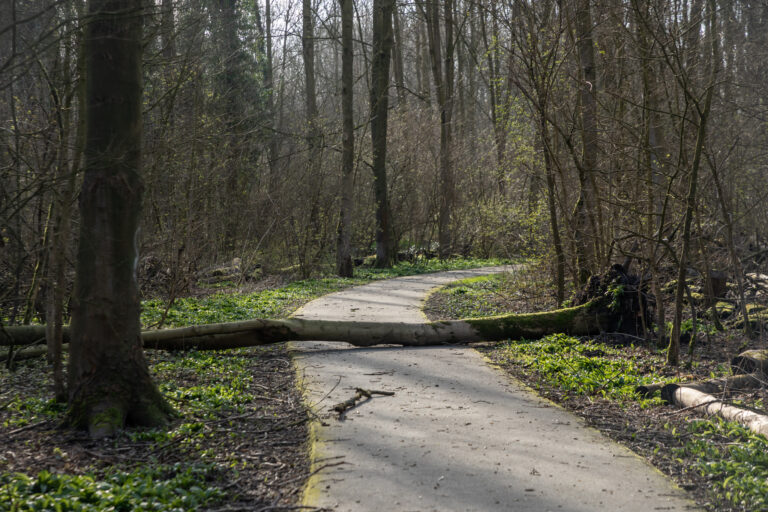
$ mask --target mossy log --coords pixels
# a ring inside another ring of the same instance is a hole
[[[527,314],[512,314],[485,318],[423,323],[391,323],[313,320],[294,318],[279,320],[258,319],[238,322],[191,326],[182,328],[146,331],[142,332],[144,349],[181,350],[188,349],[213,350],[262,345],[288,341],[344,341],[356,346],[365,347],[383,344],[418,346],[467,343],[522,338],[535,339],[549,334],[564,333],[575,335],[586,335],[615,330],[619,321],[616,315],[595,301],[580,306],[547,312]],[[0,329],[0,345],[27,345],[44,337],[44,326],[19,326]],[[69,329],[64,328],[64,340],[69,341]]]
[[[691,408],[708,415],[717,415],[727,420],[737,422],[755,433],[768,436],[768,416],[749,410],[744,409],[727,404],[711,395],[688,386],[671,385],[668,390],[670,402],[682,408]]]
[[[731,360],[732,371],[737,374],[747,374],[757,372],[765,376],[768,369],[768,350],[750,350],[742,352]]]

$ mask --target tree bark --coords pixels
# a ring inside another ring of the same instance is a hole
[[[394,258],[393,250],[391,218],[388,196],[386,165],[387,151],[387,135],[390,63],[393,39],[392,17],[394,6],[394,0],[373,0],[373,25],[370,98],[371,120],[371,135],[373,155],[374,190],[376,205],[376,241],[377,249],[375,266],[379,268],[391,266]]]
[[[353,277],[353,263],[351,257],[352,215],[354,167],[354,130],[353,107],[353,27],[353,0],[339,0],[341,5],[342,45],[342,87],[341,92],[343,133],[342,150],[341,204],[337,249],[337,274],[342,277]]]
[[[719,400],[712,395],[687,386],[672,384],[668,390],[670,402],[682,408],[694,408],[708,415],[717,415],[727,420],[739,423],[755,433],[768,436],[768,416],[727,404]]]
[[[140,306],[136,276],[138,226],[143,186],[140,174],[142,119],[142,42],[143,4],[142,0],[89,0],[84,52],[86,75],[85,114],[86,122],[85,176],[80,195],[80,244],[77,256],[75,293],[73,302],[69,370],[69,421],[74,426],[88,428],[92,436],[99,437],[112,434],[126,423],[147,426],[165,425],[171,410],[150,377],[142,349],[139,318]]]
[[[582,158],[578,167],[579,183],[579,195],[574,212],[574,235],[577,252],[577,264],[580,284],[586,283],[592,271],[596,268],[598,256],[599,235],[595,219],[597,212],[596,191],[594,185],[594,175],[597,171],[598,138],[597,133],[597,103],[596,98],[597,88],[590,0],[580,0],[575,15],[577,44],[582,82],[579,86],[579,94],[582,146]]]

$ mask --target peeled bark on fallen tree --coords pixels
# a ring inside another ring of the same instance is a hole
[[[668,383],[664,382],[638,386],[634,390],[643,397],[651,397],[656,391],[661,391],[661,398],[667,402],[672,403],[671,394],[679,387],[685,387],[697,390],[704,393],[728,395],[730,393],[763,387],[766,383],[765,377],[760,373],[755,373],[751,374],[745,374],[699,382],[681,383]]]
[[[668,390],[672,403],[682,408],[691,408],[709,415],[717,415],[727,420],[737,422],[755,433],[768,436],[768,416],[727,404],[711,395],[686,386],[670,385],[675,387]]]
[[[586,335],[615,330],[619,321],[611,309],[601,306],[601,301],[595,300],[584,305],[547,312],[527,314],[513,314],[484,318],[414,324],[315,320],[292,318],[280,320],[259,319],[230,323],[212,324],[141,332],[145,349],[180,350],[190,349],[215,350],[261,345],[290,341],[342,341],[361,347],[388,344],[408,346],[421,346],[525,338],[532,339],[555,333],[565,333],[573,335]],[[44,336],[44,326],[4,327],[0,332],[0,345],[27,345]],[[64,328],[64,340],[69,341],[69,330]]]
[[[673,394],[681,387],[698,391],[702,393],[723,397],[728,396],[734,393],[747,390],[760,388],[766,385],[765,377],[759,373],[752,373],[714,379],[699,382],[679,383],[666,384],[661,387],[661,398],[670,404],[674,404]]]

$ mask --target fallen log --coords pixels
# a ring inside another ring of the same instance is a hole
[[[717,395],[725,397],[737,392],[764,387],[767,383],[765,377],[760,373],[753,373],[751,374],[744,374],[720,378],[697,382],[665,384],[661,388],[661,398],[670,404],[674,403],[673,395],[675,391],[681,387],[694,390],[711,395]],[[640,392],[641,387],[637,387],[637,391]]]
[[[725,396],[734,392],[763,387],[767,383],[764,376],[760,373],[755,373],[751,374],[744,374],[705,381],[685,383],[671,383],[664,382],[638,386],[634,390],[643,397],[651,397],[656,391],[661,391],[661,397],[668,403],[673,403],[671,397],[671,393],[681,386],[693,389],[709,394],[720,394]]]
[[[747,350],[732,358],[731,365],[733,372],[737,374],[748,374],[757,372],[765,375],[768,368],[768,350]]]
[[[755,433],[768,436],[768,416],[727,404],[711,395],[690,387],[670,384],[667,393],[672,403],[680,408],[695,409],[711,416],[717,415],[727,420],[737,422]]]
[[[556,333],[586,335],[615,330],[619,321],[610,309],[601,306],[600,301],[593,301],[582,305],[548,312],[525,314],[513,314],[482,318],[412,324],[408,323],[390,323],[314,320],[291,318],[279,320],[259,319],[238,322],[200,325],[171,329],[143,331],[142,336],[145,349],[180,350],[192,349],[205,350],[217,350],[269,344],[290,341],[342,341],[361,347],[388,344],[415,346],[454,344],[524,338],[533,339]],[[23,345],[45,337],[45,325],[6,327],[0,329],[0,346]],[[69,327],[64,327],[64,341],[69,343]]]

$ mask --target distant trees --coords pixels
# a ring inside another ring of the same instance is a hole
[[[378,265],[390,264],[402,251],[473,255],[538,255],[550,270],[558,302],[599,268],[630,257],[657,293],[666,278],[717,269],[731,272],[737,285],[744,270],[764,270],[768,216],[763,183],[767,165],[764,88],[768,58],[765,4],[746,0],[694,0],[690,2],[577,0],[467,0],[400,2],[389,0],[273,2],[163,0],[146,5],[142,110],[145,198],[139,237],[139,273],[155,264],[166,276],[156,293],[178,295],[197,271],[221,261],[241,258],[245,276],[278,271],[307,275],[329,267],[349,276],[351,260],[377,254]],[[0,303],[5,324],[69,316],[73,252],[81,219],[73,199],[83,177],[79,48],[84,20],[81,3],[11,0],[0,3]],[[683,299],[659,304],[655,332],[663,335]]]

